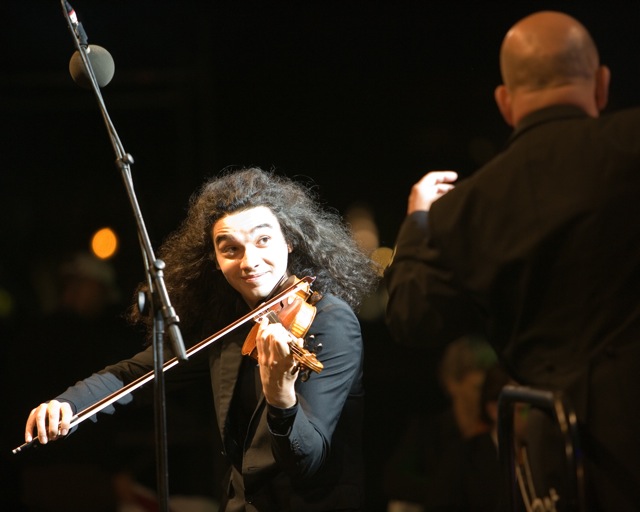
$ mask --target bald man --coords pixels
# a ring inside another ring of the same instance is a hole
[[[384,276],[388,291],[387,322],[393,336],[399,343],[441,346],[463,334],[478,333],[489,339],[516,381],[529,386],[564,390],[577,410],[588,466],[589,503],[596,510],[640,510],[640,406],[635,392],[640,386],[640,109],[600,115],[606,104],[611,71],[600,63],[597,48],[585,27],[567,14],[547,11],[535,13],[517,22],[505,36],[499,56],[503,83],[495,89],[495,100],[504,119],[514,130],[504,150],[469,178],[458,183],[456,171],[431,171],[413,186],[409,196],[407,215],[399,231],[394,257]]]

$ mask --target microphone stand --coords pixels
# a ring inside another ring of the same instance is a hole
[[[116,163],[121,173],[134,214],[151,296],[149,313],[153,315],[154,384],[155,426],[158,497],[162,512],[169,512],[168,503],[168,476],[166,422],[166,408],[164,388],[163,355],[163,343],[165,325],[168,331],[174,356],[182,362],[188,359],[179,327],[179,318],[171,305],[163,277],[165,262],[155,257],[134,190],[131,174],[132,156],[126,152],[107,111],[96,76],[88,56],[88,44],[86,34],[73,9],[66,0],[61,0],[61,5],[76,46],[95,95],[116,156]]]

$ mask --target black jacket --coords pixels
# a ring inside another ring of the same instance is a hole
[[[387,321],[398,342],[441,345],[462,334],[481,333],[490,340],[514,378],[522,384],[566,390],[588,430],[584,435],[603,449],[599,461],[608,460],[611,485],[640,488],[640,408],[633,394],[638,384],[637,362],[640,358],[640,110],[634,109],[592,119],[574,106],[555,106],[528,115],[516,129],[505,150],[477,172],[433,203],[430,213],[417,212],[406,218],[399,233],[394,260],[385,274],[389,295]]]
[[[363,391],[362,378],[363,348],[359,323],[353,311],[341,300],[331,295],[325,295],[316,305],[316,315],[307,335],[323,346],[317,358],[325,366],[320,373],[312,373],[308,381],[295,383],[298,401],[291,424],[283,434],[268,423],[268,407],[262,394],[258,368],[254,360],[242,355],[241,350],[251,324],[245,324],[215,342],[200,353],[166,372],[167,389],[187,383],[209,373],[211,381],[219,430],[222,434],[222,442],[229,459],[231,470],[226,488],[227,500],[222,509],[228,512],[239,510],[267,512],[286,511],[304,511],[359,510],[363,507],[362,424]],[[76,411],[80,411],[153,369],[153,352],[149,349],[129,359],[108,367],[70,388],[58,398],[70,402]],[[255,409],[242,433],[233,430],[233,398],[237,383],[245,379],[255,382]],[[131,402],[132,396],[125,396],[119,403]],[[104,408],[104,413],[113,413],[117,407]],[[238,453],[237,439],[243,444]]]

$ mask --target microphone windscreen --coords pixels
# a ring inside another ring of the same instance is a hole
[[[110,82],[114,74],[115,68],[114,62],[110,53],[103,47],[96,45],[88,45],[88,58],[95,75],[99,87],[104,87]],[[91,88],[91,80],[85,69],[80,53],[76,50],[69,63],[69,70],[72,77],[75,82],[82,87],[89,89]]]

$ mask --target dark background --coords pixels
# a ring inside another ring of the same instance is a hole
[[[204,178],[228,166],[256,165],[314,182],[322,200],[345,215],[351,205],[363,203],[372,208],[382,245],[391,246],[404,213],[409,187],[429,169],[452,168],[467,176],[499,150],[509,133],[493,103],[493,89],[499,82],[498,53],[503,34],[519,18],[537,9],[560,9],[576,16],[590,29],[613,76],[609,110],[636,104],[640,82],[640,3],[523,1],[447,2],[416,1],[230,2],[183,0],[77,0],[72,2],[92,44],[108,48],[116,64],[115,77],[101,92],[125,149],[135,157],[132,174],[141,211],[154,247],[181,221],[188,198]],[[67,66],[75,48],[58,0],[20,0],[4,6],[0,34],[0,142],[0,289],[5,301],[3,323],[18,325],[41,313],[43,299],[38,280],[42,268],[64,252],[86,248],[91,234],[100,227],[111,225],[120,233],[121,248],[113,261],[125,298],[144,275],[133,215],[95,97],[72,81]],[[368,347],[367,374],[372,405],[368,413],[367,437],[370,461],[370,510],[384,506],[378,483],[380,467],[409,410],[428,408],[434,392],[434,359],[425,360],[391,345],[380,318],[362,321]],[[40,371],[36,360],[48,357],[20,346],[30,363],[9,361],[27,371]],[[12,449],[22,439],[23,410],[18,425],[13,425],[2,445]],[[8,382],[14,396],[20,398],[20,383]]]
[[[577,16],[591,29],[613,74],[610,109],[633,104],[640,81],[639,40],[640,5],[634,2],[586,7],[584,2],[330,2],[237,2],[146,0],[77,1],[73,4],[92,44],[102,45],[112,54],[116,69],[114,78],[101,92],[125,150],[134,156],[133,179],[144,220],[155,247],[181,221],[188,197],[204,178],[228,166],[256,165],[313,181],[322,199],[345,214],[350,205],[362,201],[373,209],[382,245],[391,246],[403,216],[410,186],[430,168],[452,168],[468,175],[500,148],[509,133],[493,103],[493,88],[499,83],[498,52],[503,34],[514,21],[533,10],[557,7]],[[65,248],[86,248],[89,236],[99,227],[112,225],[121,233],[121,251],[114,261],[126,289],[140,279],[142,270],[133,216],[95,96],[72,81],[67,66],[75,48],[58,0],[26,0],[5,6],[1,41],[0,106],[2,170],[0,177],[0,238],[2,242],[0,285],[14,294],[18,308],[27,312],[34,307],[24,274],[36,260]]]

